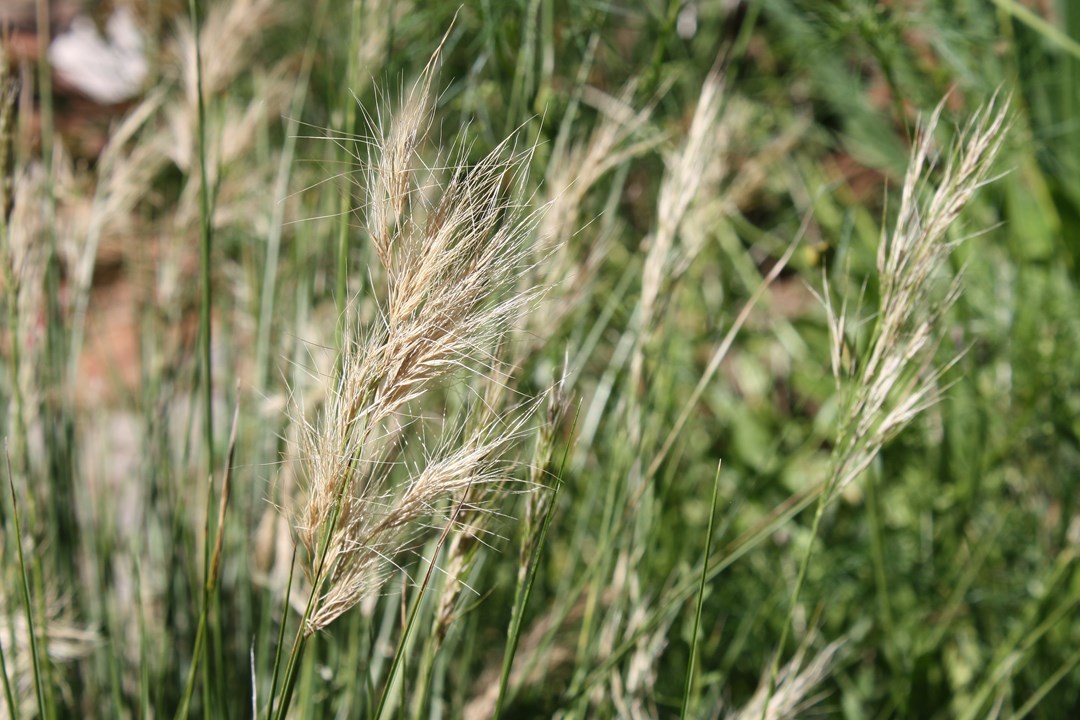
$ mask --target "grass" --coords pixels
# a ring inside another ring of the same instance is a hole
[[[595,4],[531,0],[450,5],[362,1],[317,4],[309,14],[281,0],[136,1],[154,68],[142,93],[101,127],[103,150],[79,158],[63,84],[29,60],[0,72],[0,293],[5,494],[0,507],[0,717],[810,717],[1072,717],[1080,706],[1080,492],[1080,315],[1080,125],[1080,13],[1068,2],[663,2]]]

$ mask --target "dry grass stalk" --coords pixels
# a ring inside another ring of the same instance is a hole
[[[0,44],[0,223],[6,226],[14,205],[15,146],[16,124],[16,104],[19,93],[19,84],[17,78],[13,75],[6,59],[6,49]]]
[[[447,550],[447,561],[444,570],[446,581],[439,596],[438,605],[434,618],[432,630],[437,646],[442,645],[450,628],[457,618],[459,601],[466,586],[465,580],[475,561],[478,546],[482,541],[479,535],[483,521],[477,520],[454,533]]]
[[[636,401],[626,405],[627,440],[636,456],[628,471],[627,483],[630,494],[627,506],[635,509],[648,500],[648,485],[644,483],[643,440],[648,419],[645,400],[647,391],[646,354],[654,336],[661,309],[661,298],[677,281],[676,267],[686,267],[697,248],[679,243],[682,225],[691,208],[714,185],[704,182],[718,159],[719,145],[715,143],[723,95],[723,78],[715,72],[706,77],[686,138],[680,148],[666,159],[667,168],[660,183],[656,227],[643,243],[645,250],[640,297],[634,329],[636,335],[630,362],[630,388]],[[646,550],[644,521],[635,525],[635,541],[620,550],[610,584],[619,599],[608,612],[601,633],[598,655],[603,657],[611,653],[617,641],[635,635],[642,621],[641,609],[649,605],[637,568]],[[623,713],[633,717],[647,714],[651,691],[642,670],[660,650],[652,637],[644,636],[639,639],[625,675],[618,667],[610,670],[611,696],[620,698]],[[593,700],[603,697],[597,687]],[[647,510],[638,517],[649,517]]]
[[[671,613],[651,631],[643,632],[643,627],[647,622],[652,603],[645,601],[637,604],[630,610],[626,622],[625,637],[641,633],[641,637],[633,653],[628,659],[622,671],[613,671],[608,678],[611,702],[618,708],[619,717],[641,720],[659,717],[661,713],[656,691],[661,659],[669,644],[671,628],[678,616]],[[608,701],[601,695],[599,710]]]
[[[6,59],[6,49],[0,44],[0,283],[3,287],[6,310],[5,324],[8,332],[0,341],[7,345],[4,353],[9,375],[7,379],[11,388],[12,400],[8,405],[7,427],[15,429],[14,466],[23,471],[25,459],[23,450],[26,442],[25,419],[23,413],[23,400],[20,387],[18,322],[19,276],[17,272],[16,254],[13,248],[11,222],[15,205],[16,191],[15,163],[16,105],[19,93],[19,84]]]
[[[514,337],[512,365],[520,365],[541,347],[545,338],[574,312],[588,302],[598,272],[608,258],[614,233],[602,228],[583,237],[593,219],[583,217],[589,195],[610,172],[654,148],[663,138],[662,134],[648,131],[653,106],[637,111],[630,105],[636,86],[631,82],[617,99],[590,88],[585,91],[586,100],[598,108],[600,118],[586,140],[571,142],[560,136],[547,163],[544,190],[546,210],[539,222],[535,243],[530,255],[531,271],[522,277],[522,286],[547,288],[538,311],[530,315]],[[576,376],[571,372],[562,380],[564,396],[571,392]]]
[[[341,375],[318,422],[307,425],[303,452],[308,496],[294,523],[307,555],[307,570],[316,598],[306,631],[319,630],[380,587],[401,553],[451,501],[460,502],[473,487],[502,484],[508,473],[503,451],[522,436],[525,413],[481,423],[440,443],[403,482],[395,482],[396,458],[408,442],[400,422],[403,413],[438,381],[461,370],[492,372],[491,349],[536,296],[532,290],[514,290],[537,217],[508,201],[508,186],[519,182],[532,149],[516,153],[510,138],[472,167],[455,166],[438,199],[428,203],[419,178],[416,151],[426,134],[430,116],[429,95],[437,55],[410,91],[391,128],[382,127],[374,146],[380,152],[369,177],[366,225],[386,277],[386,297],[375,326],[348,340],[341,358]]]
[[[457,527],[447,549],[446,567],[443,572],[445,579],[441,589],[433,626],[433,633],[437,643],[441,645],[451,625],[458,615],[459,600],[466,588],[465,579],[472,570],[482,546],[488,545],[487,539],[496,534],[492,527],[494,515],[483,509],[496,500],[496,495],[507,491],[506,483],[493,483],[471,489],[469,497],[470,505],[478,510],[463,508],[457,515]],[[479,399],[474,408],[463,414],[473,428],[517,417],[519,423],[525,418],[533,415],[538,404],[522,407],[507,407],[512,389],[505,383],[511,373],[500,364],[494,363],[488,374],[480,378],[481,388],[477,393]],[[541,486],[534,482],[535,474],[530,471],[529,484],[525,486],[530,501],[541,492]]]
[[[553,490],[549,482],[559,431],[568,412],[571,400],[568,384],[568,368],[566,363],[559,381],[551,391],[544,421],[538,430],[536,445],[531,465],[529,482],[532,490],[526,501],[522,543],[519,561],[519,583],[529,571],[529,556],[537,543],[553,497]]]
[[[41,308],[46,307],[46,246],[37,240],[44,234],[42,206],[44,195],[44,172],[40,166],[34,165],[23,172],[15,181],[13,209],[5,229],[3,258],[9,308],[9,353],[15,402],[9,405],[9,426],[17,429],[13,458],[24,479],[42,476],[47,456],[42,410],[47,393],[57,391],[45,381],[46,331],[40,321]],[[35,492],[42,491],[48,485],[31,485]]]
[[[844,360],[848,326],[846,300],[839,311],[833,307],[826,280],[824,299],[831,336],[831,362],[841,404],[837,438],[810,532],[815,538],[826,506],[873,462],[883,445],[941,397],[941,378],[958,359],[936,364],[935,356],[943,334],[940,323],[960,292],[959,278],[954,278],[942,295],[936,282],[957,243],[946,238],[948,231],[977,190],[990,181],[990,171],[1006,135],[1008,101],[1000,102],[996,94],[990,103],[975,113],[947,156],[935,183],[931,178],[933,134],[944,108],[944,100],[918,130],[914,150],[905,178],[895,227],[890,236],[883,235],[876,260],[880,292],[876,321],[859,368]],[[806,546],[784,628],[773,662],[761,716],[770,710],[780,676],[779,660],[796,613],[813,546],[812,542]]]

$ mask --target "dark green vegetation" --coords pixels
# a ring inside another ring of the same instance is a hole
[[[762,717],[765,694],[769,717],[1078,717],[1080,705],[1080,11],[1071,0],[584,2],[478,0],[472,3],[314,2],[310,10],[274,0],[173,3],[135,2],[151,34],[148,90],[114,125],[101,155],[73,160],[54,125],[48,72],[36,86],[41,142],[20,141],[30,123],[0,90],[0,162],[4,176],[2,240],[4,500],[0,505],[0,638],[8,715],[270,717],[536,717]],[[445,493],[402,550],[386,557],[375,592],[305,640],[301,626],[316,561],[298,539],[312,473],[301,426],[324,413],[358,326],[375,343],[394,278],[376,252],[368,207],[376,127],[392,128],[406,96],[448,30],[433,84],[432,130],[416,146],[419,223],[455,175],[440,164],[476,165],[508,135],[523,166],[497,189],[500,223],[551,204],[525,231],[510,284],[546,292],[452,373],[394,412],[400,436],[387,477],[400,484],[500,417],[513,430],[491,466],[512,479]],[[911,414],[851,482],[839,482],[852,405],[885,318],[878,249],[893,233],[919,121],[947,99],[918,201],[929,199],[968,120],[996,96],[1010,123],[990,176],[940,242],[959,243],[935,265],[901,338],[928,321],[930,339],[885,406],[924,386],[941,399]],[[186,25],[193,14],[202,28],[200,77],[181,58],[196,56]],[[848,321],[836,343],[823,297]],[[519,406],[563,379],[531,415]],[[102,290],[103,268],[122,277],[111,294]],[[960,294],[942,303],[956,276]]]

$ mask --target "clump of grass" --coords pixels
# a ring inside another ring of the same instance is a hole
[[[1061,132],[1076,106],[1075,14],[1033,9],[1063,30],[1054,37],[1016,13],[933,0],[835,7],[792,0],[753,4],[673,3],[660,14],[626,3],[481,3],[462,9],[433,61],[429,41],[454,8],[380,0],[320,2],[301,14],[279,0],[199,0],[147,5],[153,81],[142,100],[91,119],[42,65],[0,72],[0,331],[0,439],[9,443],[22,532],[1,500],[0,715],[185,716],[648,717],[683,716],[792,717],[842,710],[851,716],[1069,715],[1080,656],[1074,649],[1077,431],[1076,207],[1076,133]],[[1016,79],[1014,172],[982,194],[1004,125],[999,98],[947,147],[931,142],[947,112],[959,113],[1005,78]],[[226,456],[229,481],[206,484],[205,459],[224,442],[224,408],[244,396]],[[949,86],[953,94],[922,128],[909,158],[908,117]],[[77,161],[66,151],[73,125],[90,126],[102,154]],[[372,91],[382,77],[425,68],[399,102]],[[992,232],[961,245],[962,206]],[[828,273],[821,314],[807,291],[824,263]],[[211,291],[202,324],[211,359],[196,341],[200,289]],[[97,372],[101,359],[127,362],[105,389]],[[510,127],[534,127],[539,143],[504,141]],[[785,526],[817,501],[812,532]],[[317,344],[331,349],[318,371],[303,358]],[[198,225],[215,236],[198,263]],[[930,433],[911,432],[933,405]],[[272,367],[278,355],[292,365],[279,381]]]

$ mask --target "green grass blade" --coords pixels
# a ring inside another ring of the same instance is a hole
[[[690,652],[681,712],[681,718],[688,718],[690,711],[691,697],[699,638],[699,628],[702,614],[707,583],[708,559],[711,549],[714,529],[717,499],[718,498],[721,464],[718,463],[713,486],[708,527],[702,563],[702,570],[692,631]]]
[[[23,597],[24,611],[30,647],[34,679],[34,686],[38,709],[39,717],[44,718],[50,717],[47,709],[43,682],[41,658],[39,653],[37,633],[35,625],[33,607],[30,590],[30,582],[27,572],[22,544],[23,540],[21,521],[9,452],[5,441],[5,454],[15,533],[15,540],[20,576],[20,583]]]
[[[1073,39],[1067,34],[1015,0],[993,0],[994,4],[1039,34],[1050,43],[1077,59],[1080,59],[1080,43]]]
[[[1010,716],[1008,720],[1021,720],[1030,714],[1047,695],[1075,668],[1080,664],[1080,649],[1071,655],[1064,664],[1046,680],[1019,709]]]
[[[274,700],[276,695],[279,672],[286,627],[290,609],[290,600],[296,562],[296,553],[297,547],[294,543],[290,562],[288,580],[286,586],[285,597],[275,653],[267,714],[268,719],[274,716]]]
[[[207,169],[206,126],[206,113],[203,89],[201,34],[198,5],[198,0],[189,0],[189,16],[192,29],[195,57],[195,69],[197,112],[196,128],[198,165],[200,174],[199,195],[199,232],[200,264],[199,269],[201,289],[200,310],[200,352],[204,432],[206,446],[208,474],[212,474],[214,468],[213,395],[211,364],[212,331],[211,326],[212,297],[210,264],[213,240],[209,180]]]

